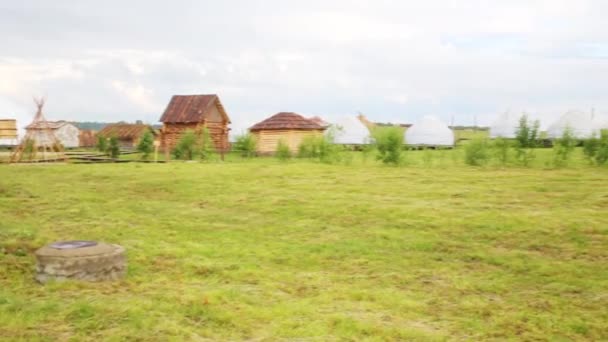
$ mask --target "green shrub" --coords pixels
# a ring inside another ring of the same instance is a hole
[[[247,158],[256,156],[257,152],[257,140],[255,136],[250,133],[245,133],[247,134],[240,135],[236,137],[236,140],[233,146],[234,150],[239,152],[242,157]]]
[[[398,165],[402,163],[402,152],[404,141],[403,131],[398,127],[380,127],[375,129],[372,133],[375,147],[378,152],[377,159],[386,164]]]
[[[507,139],[501,137],[494,139],[492,145],[494,152],[494,158],[498,161],[499,165],[504,166],[508,164],[510,157],[510,152],[511,142]]]
[[[195,148],[196,149],[195,153],[197,153],[201,160],[209,160],[213,156],[214,148],[214,144],[209,131],[206,127],[203,127],[200,132]]]
[[[142,153],[142,158],[143,160],[147,160],[152,152],[154,151],[154,137],[151,131],[146,131],[143,135],[139,142],[137,146],[137,151],[141,153]]]
[[[593,133],[592,137],[583,141],[583,152],[585,156],[591,163],[595,163],[595,157],[597,153],[599,146],[600,141],[595,133]]]
[[[595,160],[598,165],[605,165],[608,161],[608,130],[602,130],[600,135],[600,139],[599,139],[597,151],[595,156]]]
[[[477,166],[481,166],[486,164],[490,156],[488,144],[486,139],[475,138],[465,145],[465,163],[468,165]]]
[[[108,153],[111,158],[116,159],[119,157],[120,153],[120,147],[118,139],[116,136],[112,136],[109,140],[108,149]]]
[[[195,156],[196,152],[196,142],[197,138],[195,133],[191,130],[187,130],[180,138],[178,142],[173,150],[173,154],[176,159],[189,160],[193,160]]]
[[[319,148],[316,136],[305,136],[302,140],[298,148],[298,157],[303,158],[315,158],[319,156]]]
[[[515,132],[516,136],[516,158],[520,164],[527,167],[535,158],[534,148],[538,146],[539,140],[539,132],[540,122],[537,120],[533,122],[529,122],[527,115],[523,115],[520,119],[518,127]]]
[[[562,167],[567,166],[570,160],[572,152],[573,152],[577,142],[574,136],[570,127],[566,127],[562,135],[559,139],[555,139],[553,148],[554,154],[554,167]]]
[[[98,136],[97,139],[97,144],[96,146],[99,151],[105,154],[107,154],[108,150],[108,145],[107,138],[103,136]]]
[[[333,143],[333,139],[331,135],[315,135],[313,136],[308,136],[303,139],[299,147],[298,157],[305,158],[317,159],[321,162],[326,163],[333,163],[341,161],[341,155],[342,147]]]
[[[275,154],[275,155],[278,159],[282,161],[286,161],[292,158],[292,153],[288,145],[287,145],[282,138],[278,143],[277,146],[277,150]]]

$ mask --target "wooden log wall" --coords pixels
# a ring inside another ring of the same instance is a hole
[[[289,147],[292,153],[297,153],[302,140],[306,137],[311,136],[321,135],[323,134],[321,130],[267,130],[263,131],[251,132],[257,139],[257,149],[259,153],[267,154],[276,152],[279,141],[283,140]]]
[[[216,151],[227,151],[230,147],[228,140],[228,131],[227,124],[222,122],[207,122],[205,123],[189,123],[185,124],[177,123],[165,123],[161,131],[161,148],[166,151],[167,149],[170,151],[174,148],[185,132],[189,130],[194,131],[197,135],[202,132],[203,127],[207,128]]]

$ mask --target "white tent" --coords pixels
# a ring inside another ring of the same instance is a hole
[[[335,144],[354,145],[362,145],[371,143],[371,138],[369,130],[357,117],[344,117],[333,124],[326,130],[326,134],[330,134],[333,135],[333,141]]]
[[[549,138],[560,138],[565,130],[567,128],[571,129],[573,136],[580,139],[591,137],[594,133],[599,134],[601,126],[598,120],[594,120],[593,115],[582,111],[574,110],[570,110],[559,118],[556,122],[549,126],[547,133]]]
[[[515,138],[517,129],[519,125],[519,121],[523,115],[527,114],[524,112],[507,111],[499,115],[490,127],[490,138],[496,138],[500,137],[505,138]]]
[[[435,117],[431,116],[425,116],[406,130],[405,135],[405,143],[409,145],[428,146],[454,146],[454,133],[447,125]]]
[[[597,125],[600,129],[604,130],[608,129],[608,113],[604,112],[603,113],[597,114],[594,117],[594,119],[597,123]]]

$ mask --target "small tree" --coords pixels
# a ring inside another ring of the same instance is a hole
[[[287,145],[282,138],[278,143],[277,146],[277,150],[275,155],[278,159],[282,161],[286,161],[292,158],[292,153],[288,145]]]
[[[96,146],[99,151],[105,154],[107,154],[108,150],[108,145],[107,138],[101,135],[97,137],[97,142]]]
[[[404,136],[402,130],[397,127],[382,127],[374,129],[373,136],[375,142],[375,146],[378,152],[377,159],[386,164],[399,165],[402,161],[402,151],[404,140]]]
[[[147,160],[152,152],[154,151],[154,137],[152,133],[148,130],[146,130],[146,131],[142,136],[137,146],[137,151],[141,153],[142,153],[142,158],[143,160]]]
[[[534,148],[538,146],[540,122],[537,120],[532,123],[529,122],[527,115],[523,115],[520,119],[519,124],[516,130],[516,156],[521,165],[525,166],[529,166],[530,164],[535,158]]]
[[[196,152],[196,142],[197,138],[194,132],[190,130],[186,130],[180,138],[178,142],[173,150],[173,154],[176,159],[193,160]]]
[[[108,153],[111,158],[116,159],[119,157],[120,153],[120,148],[118,139],[116,136],[112,136],[109,140],[108,149]]]
[[[480,139],[478,138],[471,141],[465,145],[465,164],[473,166],[481,166],[487,163],[488,158],[489,160],[488,145],[486,139]]]
[[[257,153],[257,140],[255,136],[250,133],[245,133],[247,134],[240,135],[236,137],[236,140],[233,146],[233,149],[239,152],[242,157],[247,158],[254,157]]]
[[[557,167],[563,167],[568,165],[572,153],[576,145],[576,140],[574,136],[570,127],[566,127],[559,139],[555,139],[554,144],[554,165]]]

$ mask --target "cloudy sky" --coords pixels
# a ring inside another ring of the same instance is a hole
[[[30,118],[33,110],[32,95],[47,97],[46,114],[51,119],[111,121],[140,119],[155,124],[173,94],[218,93],[237,130],[279,111],[290,111],[332,119],[361,112],[376,121],[411,122],[424,115],[434,115],[457,124],[490,123],[499,112],[528,110],[546,121],[571,108],[608,110],[608,0],[414,0],[330,0],[116,1],[28,1],[0,0],[0,117]]]

